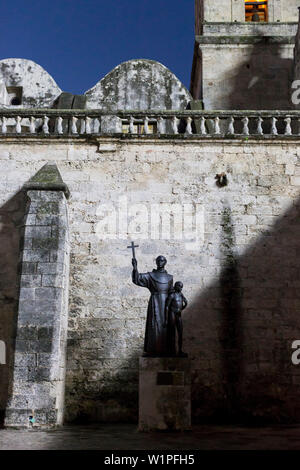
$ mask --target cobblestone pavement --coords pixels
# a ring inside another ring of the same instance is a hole
[[[192,432],[182,433],[138,433],[136,425],[126,424],[100,424],[87,426],[67,426],[53,431],[23,430],[0,430],[0,450],[70,450],[74,449],[87,450],[204,450],[300,450],[300,426],[254,427],[217,426],[207,425],[195,427]]]

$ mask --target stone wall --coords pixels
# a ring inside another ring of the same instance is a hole
[[[169,109],[176,110],[185,109],[192,98],[189,92],[177,77],[163,65],[156,61],[143,59],[135,59],[120,64],[103,78],[92,88],[85,93],[88,109],[117,110],[148,110]]]
[[[281,141],[222,140],[216,141],[172,139],[100,139],[98,144],[81,139],[53,141],[3,137],[0,149],[1,195],[1,247],[7,247],[0,263],[1,308],[0,335],[5,329],[7,338],[13,337],[13,306],[16,301],[16,255],[18,218],[23,201],[15,202],[15,194],[47,161],[56,161],[64,181],[70,189],[69,207],[71,252],[66,403],[66,420],[71,421],[104,421],[137,420],[138,400],[138,359],[142,351],[148,292],[131,283],[131,255],[126,237],[102,240],[97,235],[105,207],[112,214],[112,204],[118,205],[120,197],[126,195],[131,213],[143,206],[133,208],[133,204],[142,203],[149,211],[152,204],[170,203],[183,204],[197,203],[204,207],[204,241],[191,251],[184,240],[154,240],[134,238],[140,246],[137,251],[140,272],[151,270],[157,254],[164,254],[168,260],[167,268],[176,280],[182,280],[189,305],[184,314],[184,348],[192,360],[192,413],[194,421],[248,417],[276,421],[300,421],[300,401],[299,396],[300,368],[291,363],[292,341],[299,339],[300,234],[299,215],[300,164],[299,140]],[[228,186],[217,187],[215,176],[223,171],[228,175]],[[6,374],[6,366],[0,365],[0,373]],[[5,397],[1,396],[1,407],[5,406]],[[140,222],[145,225],[143,213]]]
[[[276,17],[276,7],[277,5],[277,10],[278,12],[281,16],[280,20],[283,22],[288,22],[297,21],[298,19],[298,9],[300,6],[300,0],[290,0],[286,2],[282,0],[279,3],[278,0],[277,0],[277,4],[280,3],[280,6],[276,4],[276,0],[275,1],[273,0],[274,8],[274,21],[278,21],[279,17]]]
[[[297,32],[295,38],[294,60],[293,65],[293,80],[297,82],[300,78],[300,23],[299,21]],[[299,104],[294,103],[295,107],[295,109],[299,109]],[[293,85],[292,86],[292,90],[295,89]]]
[[[235,21],[240,22],[245,22],[245,0],[224,0],[220,2],[213,0],[195,0],[195,5],[196,17],[200,15],[200,20],[208,22],[231,22]],[[268,0],[269,22],[293,22],[297,21],[297,8],[300,7],[300,0]],[[196,26],[200,25],[196,19]]]
[[[290,87],[292,79],[293,51],[295,46],[287,44],[253,44],[241,44],[238,39],[236,44],[230,38],[229,43],[209,44],[200,44],[202,67],[202,93],[205,109],[289,109],[293,108],[290,95]]]
[[[218,2],[207,0],[201,2],[196,2],[196,16],[204,12],[204,21],[203,25],[196,20],[196,36],[193,65],[190,88],[194,99],[203,101],[205,109],[289,109],[293,108],[290,97],[290,89],[293,78],[293,65],[295,36],[297,31],[298,12],[299,0],[288,2],[289,6],[281,4],[281,0],[269,0],[269,23],[260,23],[244,22],[244,0],[237,0],[234,4],[230,2]],[[233,17],[233,12],[238,12],[238,8],[243,8],[238,17]]]
[[[201,15],[201,21],[212,22],[222,22],[241,21],[245,21],[245,13],[244,0],[224,0],[221,2],[217,2],[213,0],[195,0],[196,8],[196,15]]]

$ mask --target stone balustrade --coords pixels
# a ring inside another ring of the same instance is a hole
[[[300,111],[169,111],[114,111],[89,110],[17,109],[0,109],[0,137],[11,136],[66,136],[71,137],[90,135],[96,136],[114,134],[148,136],[156,137],[167,136],[194,136],[206,138],[275,138],[300,137]]]

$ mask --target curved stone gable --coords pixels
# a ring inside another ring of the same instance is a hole
[[[41,66],[30,60],[24,59],[8,58],[0,61],[0,106],[7,105],[11,105],[11,95],[7,94],[7,87],[9,87],[11,92],[13,87],[22,87],[22,100],[21,107],[28,108],[35,107],[40,108],[47,107],[51,107],[56,98],[61,94],[61,90],[49,73],[44,70]]]
[[[134,109],[138,110],[171,109],[177,110],[185,108],[192,98],[189,92],[177,77],[163,65],[155,61],[139,59],[122,63],[114,69],[101,80],[92,88],[85,93],[87,97],[87,108],[100,108],[110,110],[129,110]]]

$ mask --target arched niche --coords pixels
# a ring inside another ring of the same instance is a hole
[[[49,73],[44,70],[41,66],[30,60],[22,59],[8,58],[0,61],[0,105],[9,106],[20,106],[24,108],[36,108],[51,107],[56,98],[61,94],[61,90]]]

